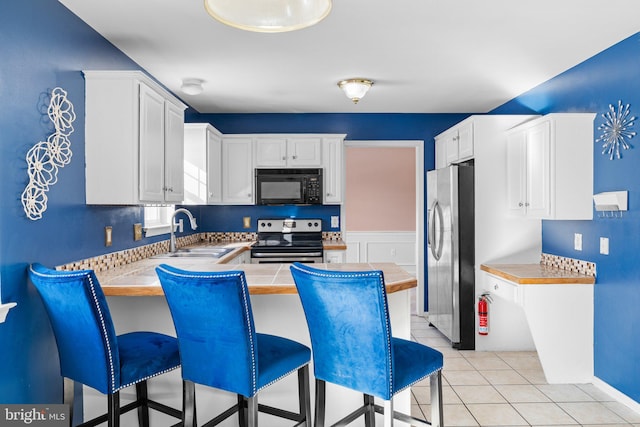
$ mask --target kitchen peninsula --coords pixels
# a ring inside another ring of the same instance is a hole
[[[283,336],[311,346],[305,318],[288,264],[240,264],[226,263],[246,248],[240,248],[218,261],[202,257],[184,258],[152,257],[101,272],[97,274],[108,301],[117,334],[138,330],[149,330],[175,335],[170,313],[155,271],[157,265],[165,263],[182,269],[198,271],[217,271],[240,270],[245,272],[251,297],[251,302],[257,331]],[[410,323],[411,311],[409,290],[417,286],[417,279],[394,263],[318,264],[313,265],[321,269],[360,271],[378,269],[383,271],[387,288],[389,311],[394,336],[410,339]],[[149,394],[166,404],[180,409],[182,395],[180,369],[149,380]],[[197,386],[198,406],[198,418],[206,421],[231,406],[236,400],[234,395],[209,388]],[[327,384],[327,405],[335,410],[327,414],[327,422],[332,423],[362,404],[362,397],[359,393]],[[286,378],[261,392],[261,399],[266,403],[276,406],[295,410],[297,403],[296,380],[295,375]],[[104,397],[86,386],[83,390],[85,420],[104,411]],[[394,399],[395,408],[404,412],[410,412],[410,390],[405,390]],[[174,420],[153,411],[151,421],[153,425],[170,425]],[[266,427],[278,427],[278,419],[261,414],[260,425]],[[127,425],[136,421],[134,412],[123,415],[123,425]],[[123,390],[121,397],[124,402],[135,397],[133,391]],[[237,417],[231,417],[220,426],[237,426]]]

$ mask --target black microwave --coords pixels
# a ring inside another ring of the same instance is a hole
[[[290,168],[288,169],[255,169],[256,199],[256,205],[270,205],[299,204],[309,205],[322,204],[323,194],[323,177],[321,168],[303,169],[298,169]]]

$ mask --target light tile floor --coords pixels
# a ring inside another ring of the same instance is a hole
[[[576,426],[580,425],[597,426],[640,426],[640,415],[590,384],[572,385],[553,385],[547,384],[536,352],[489,352],[459,351],[451,348],[450,343],[438,330],[430,326],[423,317],[412,315],[411,337],[416,341],[437,349],[444,354],[443,383],[444,423],[446,427],[461,426]],[[414,416],[430,418],[429,395],[429,381],[425,380],[412,388],[412,411]]]

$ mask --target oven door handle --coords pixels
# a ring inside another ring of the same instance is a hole
[[[255,258],[259,257],[263,258],[272,257],[285,257],[289,258],[306,257],[319,257],[323,256],[322,250],[317,252],[307,252],[301,253],[283,252],[253,253],[250,255]]]

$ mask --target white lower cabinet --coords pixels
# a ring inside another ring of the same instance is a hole
[[[325,250],[324,253],[324,262],[327,263],[345,263],[346,261],[346,254],[345,250]]]
[[[178,203],[183,201],[183,163],[184,113],[185,105],[140,71],[85,71],[86,101],[85,132],[86,204],[131,205],[147,203]]]
[[[592,219],[593,215],[592,199],[593,191],[593,120],[595,115],[591,113],[554,113],[529,121],[510,130],[507,137],[507,203],[509,215],[540,219]]]

